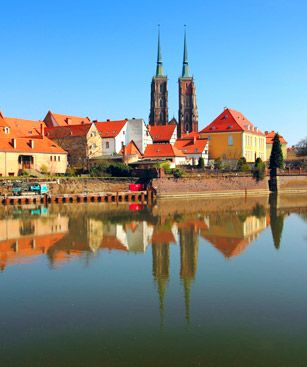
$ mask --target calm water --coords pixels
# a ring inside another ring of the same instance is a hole
[[[96,366],[249,366],[307,366],[307,197],[270,198],[252,199],[236,199],[159,202],[151,208],[134,205],[83,204],[48,207],[0,208],[0,366]]]

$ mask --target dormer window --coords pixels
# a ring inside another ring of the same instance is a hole
[[[3,130],[5,134],[9,134],[10,130],[9,127],[4,127]]]

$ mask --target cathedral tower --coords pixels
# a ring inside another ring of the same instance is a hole
[[[158,51],[157,60],[156,75],[152,78],[151,89],[151,102],[149,120],[149,125],[164,125],[168,124],[168,97],[167,78],[164,74],[163,67],[162,56],[160,42],[160,29],[158,35]]]
[[[189,70],[188,56],[186,34],[186,29],[184,35],[184,48],[183,63],[182,74],[178,81],[179,85],[179,104],[178,127],[178,135],[180,138],[182,134],[193,132],[198,132],[198,113],[196,99],[196,90],[194,80],[190,75]]]

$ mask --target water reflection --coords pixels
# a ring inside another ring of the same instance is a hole
[[[153,274],[159,293],[161,311],[163,315],[163,300],[169,277],[170,245],[180,245],[180,278],[183,284],[186,303],[186,318],[189,319],[189,296],[191,285],[195,277],[197,269],[199,239],[201,238],[213,246],[227,259],[241,255],[263,230],[270,225],[274,244],[277,250],[280,246],[285,212],[279,209],[277,197],[271,196],[269,201],[253,201],[248,204],[234,201],[233,207],[218,205],[214,210],[210,208],[210,202],[204,202],[202,206],[191,207],[188,203],[182,202],[181,208],[175,207],[168,203],[160,203],[152,208],[131,208],[123,206],[117,208],[103,205],[74,205],[43,207],[32,207],[25,209],[7,208],[0,213],[0,266],[2,271],[8,266],[29,262],[40,255],[46,255],[51,265],[54,266],[86,253],[94,255],[98,251],[104,250],[122,252],[144,253],[151,244],[152,248]]]

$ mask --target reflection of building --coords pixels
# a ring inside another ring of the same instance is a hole
[[[38,217],[31,218],[31,216],[16,218],[7,218],[0,221],[0,266],[2,270],[8,265],[27,262],[30,259],[39,255],[44,254],[60,240],[68,230],[68,217],[57,215],[56,216]]]
[[[243,252],[252,241],[255,240],[259,233],[267,227],[268,223],[266,215],[260,216],[252,215],[246,216],[233,213],[226,213],[218,215],[216,214],[209,217],[208,224],[208,229],[201,229],[201,236],[209,242],[228,258],[239,255]]]

